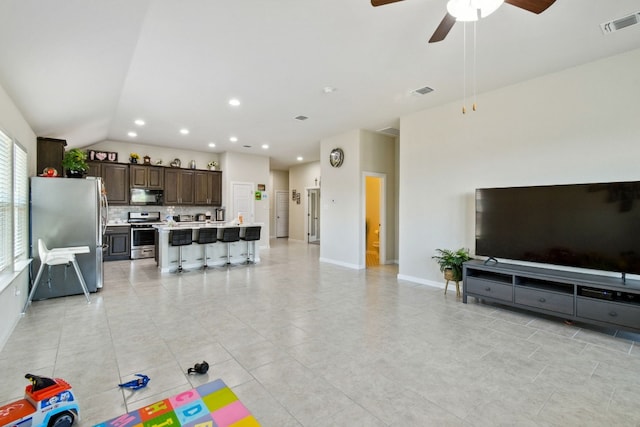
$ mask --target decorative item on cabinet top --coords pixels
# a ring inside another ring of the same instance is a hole
[[[215,171],[218,166],[218,162],[216,161],[210,161],[207,165],[210,171]]]
[[[150,156],[146,155],[143,158],[143,164],[145,165],[149,165],[151,164],[151,160]]]
[[[130,154],[130,162],[133,164],[137,164],[140,157],[137,153],[133,152],[131,153]]]
[[[175,167],[177,168],[181,167],[181,162],[179,158],[175,158],[170,164],[171,167]]]
[[[118,158],[118,153],[116,152],[97,151],[93,150],[88,150],[87,154],[89,161],[100,161],[117,162]]]

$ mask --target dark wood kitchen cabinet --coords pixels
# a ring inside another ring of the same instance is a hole
[[[159,166],[137,165],[129,165],[130,183],[131,188],[139,188],[161,190],[164,188],[164,168]]]
[[[63,176],[64,171],[63,170],[62,163],[65,151],[65,147],[67,144],[66,140],[50,138],[38,137],[37,140],[37,163],[36,170],[37,174],[42,174],[44,169],[48,167],[52,167],[56,169],[58,176]]]
[[[112,226],[107,228],[104,237],[104,244],[107,245],[106,249],[103,255],[103,261],[126,260],[130,259],[131,251],[131,234],[130,232],[131,228],[127,226]]]
[[[199,205],[203,205],[220,206],[222,202],[222,172],[216,171],[206,171],[200,170],[195,172],[195,186],[194,204]]]
[[[129,164],[102,162],[88,162],[89,168],[88,175],[102,177],[107,195],[108,202],[112,205],[129,205]]]
[[[194,205],[194,190],[195,174],[193,170],[189,170],[176,168],[165,168],[164,173],[164,205]]]

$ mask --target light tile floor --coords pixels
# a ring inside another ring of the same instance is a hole
[[[270,249],[261,252],[262,263],[225,270],[193,271],[181,275],[159,274],[152,260],[105,262],[105,285],[88,306],[81,296],[34,302],[0,354],[0,405],[23,396],[26,372],[69,380],[79,396],[82,414],[81,426],[88,426],[221,377],[264,426],[608,426],[640,426],[640,335],[567,325],[559,321],[479,303],[472,298],[466,306],[450,291],[399,281],[395,265],[358,271],[318,262],[320,246],[276,240]],[[147,387],[136,392],[120,390],[116,384],[132,379],[135,373],[145,373],[152,379]],[[211,368],[205,376],[187,376],[186,369],[206,359]]]

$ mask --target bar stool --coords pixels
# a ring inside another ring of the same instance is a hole
[[[247,259],[245,263],[247,264],[251,263],[255,263],[255,241],[260,240],[261,226],[249,226],[245,227],[245,231],[244,236],[240,238],[247,242]],[[251,254],[249,250],[250,242],[253,247],[253,253]],[[253,255],[253,259],[252,259],[250,255]]]
[[[84,294],[87,300],[87,304],[91,302],[87,286],[76,259],[76,254],[90,253],[90,248],[87,246],[56,248],[49,250],[42,239],[38,239],[38,250],[41,263],[32,288],[23,309],[22,314],[25,314],[27,308],[31,302],[39,284],[45,265],[47,265],[50,271],[51,266],[58,265],[72,264],[80,282]]]
[[[240,239],[239,235],[240,231],[240,227],[222,227],[223,233],[222,238],[220,241],[227,244],[227,266],[231,266],[230,257],[230,244],[234,242],[238,242]]]
[[[176,273],[180,273],[188,270],[184,270],[182,266],[182,247],[188,245],[192,245],[192,229],[187,229],[171,230],[170,241],[171,246],[178,246],[178,269],[172,272]]]
[[[204,257],[203,270],[208,268],[207,246],[212,243],[216,243],[217,239],[217,235],[218,229],[210,227],[208,228],[200,228],[198,234],[198,238],[197,243],[203,245],[203,259]]]

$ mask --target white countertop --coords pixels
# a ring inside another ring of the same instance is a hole
[[[160,231],[168,231],[173,229],[186,228],[196,229],[205,228],[214,228],[237,227],[260,226],[264,225],[261,223],[248,223],[238,224],[234,222],[225,222],[222,221],[218,222],[179,222],[159,224],[151,225]]]

